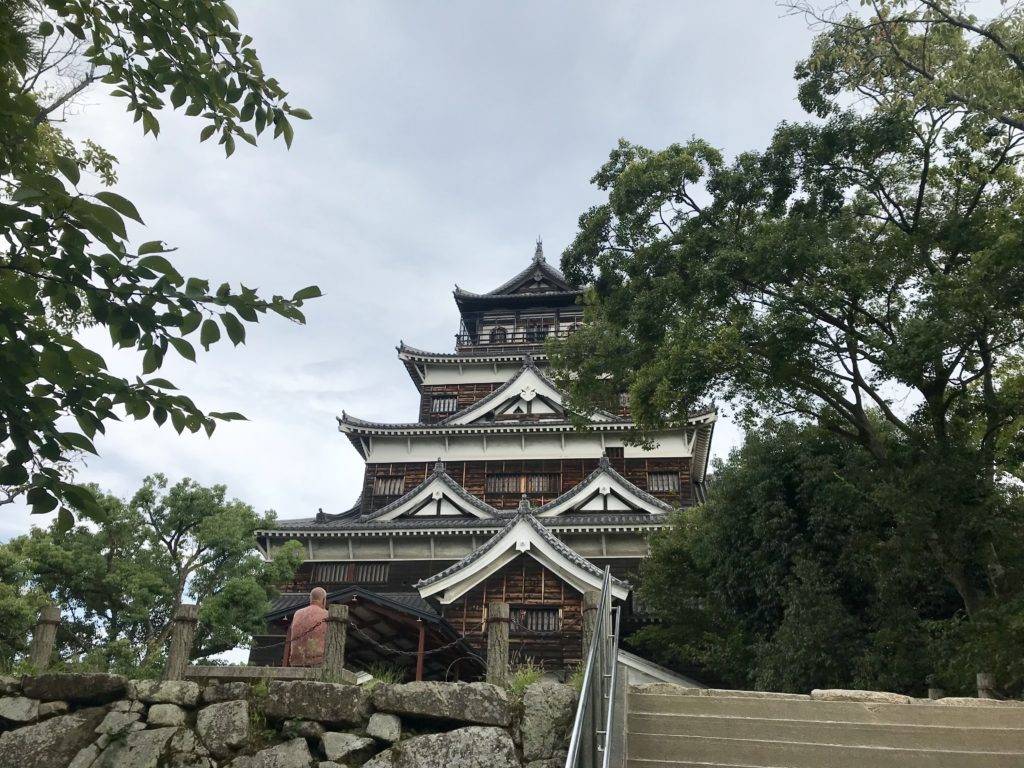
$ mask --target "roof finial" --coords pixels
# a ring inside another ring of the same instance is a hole
[[[602,454],[599,460],[599,467],[603,469],[608,469],[610,466],[610,461],[608,457],[606,452],[602,452]]]
[[[445,472],[445,465],[439,456],[433,468],[433,472],[439,474]]]
[[[321,523],[326,522],[327,518],[326,515],[322,508],[318,508],[318,512],[316,516],[316,522]]]
[[[525,492],[521,497],[517,510],[519,514],[527,514],[531,512],[531,505],[529,500]]]
[[[541,262],[545,261],[543,250],[542,238],[538,235],[535,252],[533,259],[534,262]]]

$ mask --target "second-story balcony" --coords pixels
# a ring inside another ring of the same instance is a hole
[[[474,334],[464,329],[456,334],[456,347],[458,351],[500,352],[520,349],[524,347],[543,345],[548,338],[566,338],[579,326],[574,325],[557,327],[551,326],[514,327],[498,326],[484,329]]]

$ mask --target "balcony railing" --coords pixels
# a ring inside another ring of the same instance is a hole
[[[511,348],[534,345],[542,345],[549,338],[567,338],[575,329],[573,328],[529,328],[510,331],[503,329],[501,333],[494,331],[472,334],[463,332],[456,334],[456,346],[458,350],[488,350],[499,351]]]

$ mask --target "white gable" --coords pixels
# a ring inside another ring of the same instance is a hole
[[[636,487],[604,463],[579,485],[545,505],[535,510],[537,517],[553,517],[564,513],[581,512],[643,512],[663,515],[671,510],[671,506]]]
[[[373,517],[377,520],[390,520],[405,516],[475,517],[480,518],[491,517],[485,511],[474,505],[455,490],[455,487],[444,474],[435,474],[428,482],[417,490],[400,499],[389,508],[385,508],[380,515]]]
[[[599,570],[587,563],[577,562],[565,553],[565,545],[552,543],[550,534],[543,533],[525,517],[520,517],[515,523],[497,535],[501,538],[491,543],[483,554],[469,556],[439,578],[426,579],[417,586],[422,597],[438,595],[441,604],[449,604],[463,595],[491,575],[521,555],[531,556],[548,570],[554,573],[580,592],[601,589],[602,576]],[[629,586],[617,580],[612,580],[612,593],[615,598],[624,599],[628,596]]]
[[[502,418],[511,418],[528,415],[565,418],[565,410],[562,393],[532,366],[524,366],[508,383],[469,409],[445,421],[445,425],[468,425],[483,419]],[[610,421],[610,415],[598,413],[592,416],[594,421]]]

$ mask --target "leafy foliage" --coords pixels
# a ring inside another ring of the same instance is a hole
[[[890,511],[913,516],[916,536],[905,545],[927,548],[972,619],[1016,593],[1014,539],[1021,535],[1008,478],[1021,476],[1024,415],[1024,259],[1024,188],[1020,171],[1023,132],[1003,115],[1017,114],[1019,98],[1001,104],[1001,87],[986,90],[984,109],[972,98],[952,99],[950,85],[973,78],[978,88],[1004,75],[1020,93],[1021,74],[987,36],[948,22],[936,34],[930,25],[904,23],[895,47],[884,38],[896,29],[876,18],[830,26],[797,69],[800,101],[814,121],[779,125],[767,150],[742,153],[731,161],[705,140],[695,139],[657,151],[622,141],[593,179],[608,199],[581,216],[579,233],[562,258],[568,277],[593,286],[586,299],[591,326],[551,350],[577,410],[610,406],[618,392],[626,391],[641,434],[685,422],[688,413],[713,399],[732,404],[746,425],[757,430],[767,416],[813,422],[861,448],[880,469]],[[1017,11],[989,24],[1016,50],[1024,40],[1024,17]],[[922,51],[943,86],[907,65],[900,51]],[[952,8],[953,3],[877,3],[881,16],[912,6]]]
[[[56,522],[47,530],[37,529],[0,547],[0,563],[9,560],[19,563],[25,583],[37,594],[46,594],[64,609],[60,640],[64,656],[112,669],[152,669],[161,666],[175,610],[184,601],[200,605],[200,621],[193,651],[197,658],[245,644],[260,628],[275,586],[290,579],[303,558],[301,544],[291,541],[266,562],[255,548],[255,530],[273,525],[274,513],[257,514],[249,504],[227,499],[225,486],[203,487],[188,479],[169,487],[163,475],[148,476],[139,491],[127,502],[93,489],[104,509],[97,526],[78,525],[65,532]]]
[[[54,124],[79,94],[95,82],[108,86],[146,133],[159,134],[158,112],[169,105],[202,122],[201,140],[217,135],[229,156],[237,138],[255,145],[257,136],[270,127],[290,145],[294,133],[288,117],[309,119],[308,111],[289,105],[281,85],[264,73],[249,36],[240,33],[234,10],[223,0],[156,3],[134,0],[12,0],[0,10],[0,304],[0,489],[22,493],[37,514],[58,510],[61,528],[71,528],[74,508],[94,516],[103,512],[85,486],[73,484],[62,467],[77,451],[94,452],[93,438],[109,421],[127,417],[171,424],[175,430],[212,433],[217,421],[243,418],[234,412],[205,412],[164,378],[153,376],[170,352],[195,361],[194,333],[205,350],[221,339],[221,327],[235,346],[245,341],[245,325],[270,312],[303,323],[302,303],[321,294],[316,286],[266,298],[244,285],[211,286],[205,279],[180,275],[169,255],[174,249],[158,239],[131,246],[127,225],[144,221],[133,203],[109,188],[116,180],[113,156],[89,141],[76,148]],[[88,325],[106,327],[115,346],[140,351],[143,375],[132,380],[110,374],[101,355],[83,344],[74,331]],[[107,188],[98,190],[89,173]]]
[[[660,621],[641,631],[637,640],[644,650],[707,681],[734,687],[806,692],[815,687],[865,688],[923,694],[929,676],[948,690],[971,694],[977,670],[992,669],[1009,691],[1019,691],[1024,681],[1018,653],[1022,639],[1018,606],[989,605],[965,623],[958,594],[942,577],[942,565],[920,538],[921,517],[909,506],[894,507],[886,497],[889,482],[868,455],[856,446],[821,429],[785,422],[767,424],[717,468],[706,505],[680,512],[674,526],[655,538],[642,578],[643,599]],[[1018,595],[1024,585],[1024,554],[1018,541],[1007,563],[1012,571],[1003,580]],[[1024,505],[1017,501],[1012,515],[1024,522]]]

